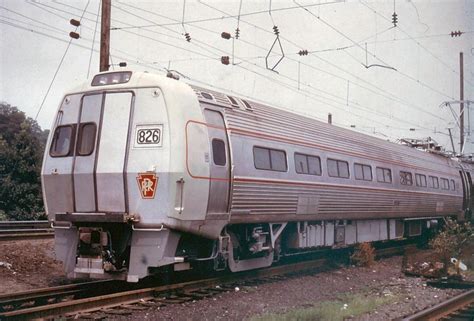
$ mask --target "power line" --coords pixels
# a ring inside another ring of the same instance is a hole
[[[185,24],[189,24],[206,22],[215,21],[220,21],[231,18],[235,18],[239,19],[239,17],[255,15],[263,14],[263,13],[267,14],[269,10],[260,10],[262,11],[257,11],[245,13],[237,15],[231,15],[227,17],[219,17],[191,20],[183,22],[177,22],[162,24],[157,24],[155,23],[146,25],[134,26],[123,27],[117,28],[111,28],[111,30],[130,29],[142,29],[156,27],[178,25],[183,23]],[[316,3],[304,5],[304,7],[310,7],[341,3],[346,1],[342,0],[338,0],[336,1],[320,3]],[[287,7],[272,9],[273,12],[279,11],[283,11],[297,9],[299,6],[290,6],[292,7]],[[198,0],[199,4],[202,1]]]
[[[72,42],[73,38],[71,38],[62,57],[58,66],[51,81],[46,93],[40,106],[36,114],[34,119],[37,120],[37,118],[43,106],[55,80],[58,73],[66,56]],[[84,11],[81,17],[81,20],[90,2],[90,0],[88,0],[88,1],[84,9]],[[75,31],[77,31],[78,27],[77,28],[76,26]]]
[[[90,71],[91,67],[92,58],[94,50],[95,41],[96,37],[97,25],[98,27],[99,14],[101,7],[101,1],[98,6],[97,17],[95,25],[94,33],[92,43],[91,50],[90,54],[88,67],[87,78],[89,78]]]
[[[359,84],[352,82],[356,85],[360,87],[370,91],[374,93],[385,97],[394,101],[400,102],[405,105],[410,106],[423,112],[429,114],[434,117],[441,119],[443,119],[434,114],[403,100],[397,96],[389,92],[384,89],[369,82],[331,62],[323,58],[313,54],[313,56],[331,66],[350,75],[356,79],[365,83],[387,94],[394,98],[390,98],[374,91],[366,87]],[[340,79],[347,81],[346,79],[320,68],[315,67],[308,64],[300,63],[311,68],[325,73]],[[224,14],[231,15],[226,12],[204,2],[200,1],[200,3],[212,9]],[[262,31],[268,33],[273,33],[269,31],[256,25],[243,20],[241,21]],[[298,48],[302,48],[302,47],[290,40],[282,36],[281,38]],[[250,44],[263,50],[267,49],[256,45]],[[300,60],[289,59],[298,62]]]
[[[341,97],[325,92],[325,94],[328,94],[335,97],[339,99],[343,99]],[[306,86],[307,86],[311,89],[321,91],[307,84],[303,84]],[[288,79],[295,82],[298,81],[289,77],[284,76],[284,78]],[[384,114],[381,115],[388,117],[393,120],[393,116],[389,116]],[[218,48],[213,47],[213,48],[218,50],[221,52],[223,51]],[[257,67],[261,67],[259,65],[253,64],[254,65]],[[146,20],[146,21],[148,20],[140,16],[140,18]],[[404,120],[399,120],[399,121],[403,122],[407,122]],[[324,99],[328,99],[327,97],[323,97]],[[359,106],[361,106],[362,105],[355,103]],[[432,129],[426,128],[427,130],[431,130]],[[442,120],[444,119],[437,117]],[[336,101],[334,101],[337,103],[340,103]],[[368,110],[364,109],[362,109],[366,111]],[[416,123],[415,126],[418,126]],[[150,13],[154,14],[151,12],[150,12]],[[436,115],[435,115],[436,117],[438,116]],[[371,112],[373,111],[368,111]],[[127,10],[126,12],[128,12]],[[433,113],[432,115],[434,115]]]
[[[317,56],[316,57],[320,60],[347,73],[353,77],[378,89],[380,92],[372,90],[355,82],[350,82],[359,87],[386,98],[414,108],[419,110],[443,121],[444,119],[433,113],[427,111],[422,108],[404,100],[397,96],[377,86],[372,84],[353,74],[348,72],[324,59]],[[134,9],[173,21],[179,22],[179,20],[147,10],[124,3],[122,4]],[[301,64],[343,80],[346,82],[349,79],[346,79],[322,69],[313,66],[302,62]],[[244,40],[243,38],[238,40],[242,42],[260,49],[266,52],[267,48],[262,47]],[[212,9],[227,15],[231,16],[230,14],[214,7],[201,1],[200,3]],[[216,30],[212,30],[199,26],[193,26],[193,27],[215,34]],[[265,32],[271,33],[267,30],[253,24],[243,21],[244,22]],[[377,33],[375,36],[383,33],[394,28],[391,27]],[[374,34],[359,41],[359,43],[362,43],[368,39],[372,38]],[[175,31],[167,27],[161,26],[169,31],[177,33]],[[140,16],[137,17],[149,22],[151,21]],[[302,48],[283,37],[281,37],[296,46]],[[383,95],[381,92],[383,92],[390,96]],[[130,13],[122,8],[120,10]],[[298,60],[290,59],[296,62],[300,62]],[[348,46],[348,48],[353,47],[356,45]],[[236,19],[240,21],[237,17]]]
[[[312,90],[316,90],[322,92],[327,95],[334,97],[338,99],[344,100],[346,99],[325,91],[315,88],[310,85],[306,84],[303,84],[306,86],[312,89]],[[133,15],[142,19],[146,21],[150,21],[149,20],[131,13],[128,11],[121,8],[120,10]],[[294,82],[299,82],[296,80],[291,78],[291,77],[280,75],[282,77]],[[218,48],[214,47],[211,47],[214,49],[219,51],[220,52],[224,52],[224,51]],[[379,113],[383,116],[388,117],[393,120],[393,118],[394,117]],[[355,105],[362,107],[363,106],[359,104],[354,102]],[[334,102],[342,104],[343,103],[337,102],[339,101],[331,100]],[[257,67],[261,67],[255,64],[251,64]],[[327,100],[329,98],[325,97],[321,97]],[[367,111],[367,109],[362,109],[361,107],[361,110]],[[403,122],[406,120],[398,120]],[[373,112],[370,109],[369,112]],[[248,61],[244,61],[247,62],[248,64]]]
[[[311,12],[309,9],[302,7],[303,11],[304,10],[317,19],[338,33],[358,47],[368,53],[373,57],[382,63],[386,66],[392,65],[383,60],[379,57],[365,49],[359,44],[345,34],[340,31],[329,23],[320,17]],[[409,79],[416,82],[421,85],[443,96],[450,98],[454,98],[427,84],[399,70],[394,70]],[[296,3],[296,0],[292,0]]]
[[[188,51],[190,50],[186,49],[184,50]],[[361,116],[356,115],[359,117]],[[294,78],[293,81],[295,81]],[[323,98],[326,99],[328,98]],[[139,34],[138,36],[140,36]],[[167,45],[169,45],[168,43]],[[156,40],[156,39],[155,38],[155,40]],[[214,48],[215,48],[215,47],[214,46]],[[182,49],[182,48],[181,47],[181,49]],[[290,77],[290,79],[291,79],[291,78]],[[326,103],[326,102],[325,101],[325,103]]]
[[[449,69],[454,73],[459,74],[454,68],[445,62],[440,58],[434,54],[427,48],[424,46],[414,38],[407,32],[399,26],[397,26],[397,29],[401,31],[403,33],[408,36],[408,38],[414,41],[418,46],[424,50],[435,59],[439,61],[441,64]],[[386,20],[390,21],[390,19],[389,19],[373,8],[366,3],[361,0],[359,0],[359,2],[379,16]],[[472,85],[474,85],[466,79],[467,80],[464,80]]]
[[[246,68],[243,68],[249,71],[250,71],[266,78],[269,79],[273,80],[273,79]],[[297,80],[290,78],[292,77],[285,76],[281,76],[284,78],[294,82],[297,82]],[[384,117],[388,117],[392,120],[394,120],[393,116],[386,115],[382,113],[378,113]],[[343,98],[340,97],[323,91],[324,93],[335,97],[342,100]],[[303,84],[306,86],[314,90],[316,90],[321,91],[307,84]],[[370,113],[373,113],[373,111],[365,109],[359,108],[360,109]],[[404,120],[402,120],[396,119],[401,122],[407,122]],[[362,107],[359,103],[354,103],[358,106]],[[214,47],[216,49],[222,52],[224,51]],[[255,64],[251,64],[257,67],[261,67]],[[325,97],[321,97],[326,100],[329,98]],[[146,20],[148,20],[142,17],[141,17],[142,19]],[[334,100],[333,100],[334,102],[338,103],[340,103]],[[323,102],[327,104],[327,101],[323,101]],[[414,124],[415,126],[419,126],[418,124]],[[427,130],[431,130],[430,128],[426,128]],[[279,82],[280,86],[283,83]],[[336,108],[338,108],[339,107],[332,105]],[[362,116],[356,115],[357,117],[361,117]],[[286,83],[285,86],[287,86]],[[318,101],[321,102],[321,100]],[[296,92],[299,93],[301,92]]]

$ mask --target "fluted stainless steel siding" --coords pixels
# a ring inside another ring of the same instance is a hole
[[[328,124],[296,114],[248,101],[252,105],[253,111],[232,107],[229,101],[224,110],[225,119],[229,135],[232,154],[233,174],[231,200],[231,222],[262,221],[312,220],[331,219],[356,219],[436,216],[458,214],[462,207],[462,188],[456,163],[448,158],[393,143]],[[261,146],[286,150],[289,169],[286,173],[256,170],[253,163],[252,146]],[[418,173],[454,179],[456,183],[456,191],[450,191],[420,187],[399,185],[399,170],[408,170],[413,174]],[[323,166],[323,176],[301,175],[295,173],[293,158],[295,151],[320,156]],[[346,160],[350,163],[351,179],[328,178],[325,162],[328,157]],[[353,179],[353,166],[354,162],[372,165],[373,182],[360,181]],[[376,183],[376,166],[391,168],[393,184]],[[299,197],[311,198],[315,204],[309,214],[297,214]],[[225,104],[225,95],[207,90],[214,96],[220,105]]]

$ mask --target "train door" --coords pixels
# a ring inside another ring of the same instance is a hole
[[[472,219],[472,213],[474,210],[474,188],[472,179],[471,172],[466,172],[468,183],[470,189],[469,206],[470,212],[469,214],[471,215],[470,219]]]
[[[86,95],[83,97],[79,115],[76,152],[74,162],[74,176],[73,176],[75,196],[75,212],[92,212],[97,211],[96,192],[96,185],[94,182],[94,174],[96,155],[96,138],[100,121],[103,98],[103,94],[96,94],[92,95]]]
[[[125,179],[125,172],[128,147],[128,143],[130,115],[132,114],[132,102],[133,96],[131,92],[124,92],[120,93],[106,93],[102,109],[101,124],[98,137],[98,147],[95,167],[97,204],[97,211],[102,212],[123,213],[127,211],[127,197]]]
[[[207,124],[209,136],[210,150],[210,157],[209,161],[210,165],[210,187],[207,214],[227,213],[228,211],[230,180],[230,162],[231,164],[227,133],[223,117],[221,113],[213,110],[205,109],[204,114]]]
[[[82,95],[66,96],[59,109],[50,140],[49,150],[46,151],[42,170],[43,188],[48,213],[51,215],[50,219],[54,219],[55,213],[62,213],[73,212],[74,208],[74,196],[72,178],[73,163],[74,159],[75,139],[77,126],[79,107]]]

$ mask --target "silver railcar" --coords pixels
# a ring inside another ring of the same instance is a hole
[[[342,247],[361,242],[391,240],[420,235],[444,217],[453,216],[462,219],[472,206],[472,184],[473,166],[454,159],[388,142],[255,102],[183,83],[174,79],[142,72],[120,72],[99,74],[64,97],[53,125],[45,154],[42,172],[43,190],[47,213],[55,229],[56,255],[63,263],[69,277],[119,278],[134,282],[161,269],[172,267],[176,270],[190,269],[195,264],[208,261],[217,269],[239,271],[269,266],[283,254],[321,247]]]

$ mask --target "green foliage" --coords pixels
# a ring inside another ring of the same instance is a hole
[[[462,252],[467,243],[474,241],[474,230],[469,222],[463,223],[459,223],[448,218],[443,229],[435,238],[430,241],[430,244],[444,264],[446,273],[451,257],[459,258],[462,256]]]
[[[360,266],[371,266],[375,261],[375,250],[371,244],[372,243],[365,242],[363,243],[362,243],[357,246],[353,255],[351,255],[351,260],[355,265]]]
[[[43,132],[35,120],[26,117],[24,113],[13,107],[8,104],[0,102],[0,219],[5,218],[12,220],[23,220],[36,219],[44,217],[44,208],[41,193],[40,173],[44,148],[48,132]]]
[[[383,296],[377,297],[372,295],[362,294],[356,294],[352,295],[344,295],[333,301],[325,301],[317,303],[311,308],[300,308],[292,310],[284,314],[268,314],[250,319],[253,321],[291,321],[295,320],[302,321],[328,320],[335,321],[350,319],[374,310],[378,307],[398,300],[396,296]]]

